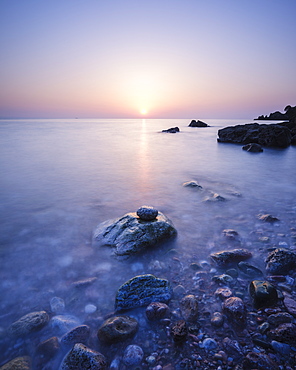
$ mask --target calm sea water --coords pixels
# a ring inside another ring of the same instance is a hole
[[[102,316],[113,310],[116,289],[129,278],[141,273],[154,273],[162,278],[167,276],[166,267],[172,262],[172,253],[182,266],[208,259],[210,253],[225,247],[221,232],[226,228],[235,229],[241,236],[242,244],[252,249],[259,265],[262,259],[258,252],[258,236],[263,235],[271,236],[274,244],[293,246],[289,231],[295,225],[296,207],[296,147],[290,147],[284,150],[265,149],[263,153],[255,154],[244,152],[239,145],[216,143],[218,128],[252,121],[226,120],[204,120],[212,126],[208,128],[189,128],[189,120],[83,120],[0,120],[0,206],[1,210],[0,239],[1,268],[0,273],[1,298],[0,309],[0,327],[5,329],[12,321],[29,312],[41,309],[49,310],[50,299],[57,295],[66,301],[66,312],[76,314],[83,322],[85,304],[95,304]],[[164,246],[127,260],[119,261],[112,256],[109,248],[97,248],[92,245],[92,232],[98,223],[136,210],[142,205],[153,205],[171,219],[178,231],[178,237]],[[97,277],[98,281],[81,296],[73,298],[72,283],[89,277]],[[279,218],[281,222],[274,225],[263,225],[256,217],[260,213],[269,213]],[[214,203],[203,200],[212,191],[225,197],[227,201]],[[196,179],[202,186],[202,191],[182,187],[183,182]],[[176,134],[166,134],[159,131],[179,125],[181,132]]]

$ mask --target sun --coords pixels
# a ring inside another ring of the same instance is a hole
[[[141,109],[140,113],[143,115],[146,115],[147,114],[147,110],[145,109]]]

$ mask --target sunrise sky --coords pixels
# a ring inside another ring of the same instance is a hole
[[[138,117],[161,118],[249,118],[283,109],[287,104],[296,105],[296,0],[104,0],[0,0],[0,118],[74,118],[134,118]]]

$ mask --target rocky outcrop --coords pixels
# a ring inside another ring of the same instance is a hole
[[[115,220],[109,220],[99,224],[94,233],[94,242],[98,242],[101,246],[109,246],[115,248],[115,254],[119,256],[127,256],[135,254],[146,249],[175,236],[177,232],[172,223],[165,215],[158,211],[156,218],[153,214],[153,219],[149,221],[146,221],[141,218],[135,213],[129,213]],[[145,217],[142,215],[146,212],[141,212],[141,217]],[[151,217],[151,212],[149,214]]]
[[[218,142],[223,143],[233,143],[246,145],[252,143],[258,144],[262,146],[269,147],[277,147],[284,148],[290,145],[292,140],[291,130],[287,127],[281,125],[273,124],[266,124],[250,123],[250,124],[231,126],[218,130]]]
[[[118,289],[115,302],[115,306],[116,310],[124,310],[147,305],[153,302],[161,302],[166,303],[171,299],[172,295],[172,290],[168,280],[158,278],[150,274],[136,276],[125,283]]]
[[[167,133],[175,133],[180,132],[180,131],[179,127],[173,127],[168,129],[162,130],[162,132]]]
[[[208,127],[210,126],[206,123],[202,121],[199,120],[195,121],[197,120],[192,120],[189,125],[189,127]]]

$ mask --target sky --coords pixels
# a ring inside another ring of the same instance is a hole
[[[0,0],[0,118],[136,118],[144,116],[148,118],[252,118],[278,110],[283,111],[286,105],[296,105],[296,0],[102,0]]]

